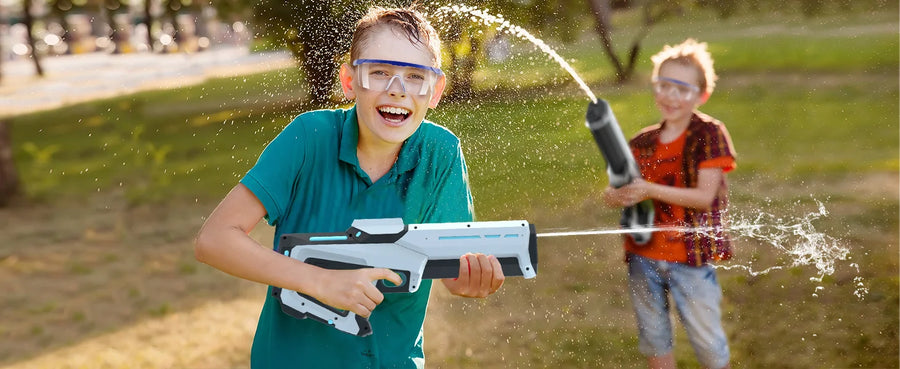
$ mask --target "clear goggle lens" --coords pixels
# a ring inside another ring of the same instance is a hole
[[[663,95],[682,100],[691,100],[697,97],[700,91],[699,87],[689,83],[675,79],[663,77],[658,77],[653,80],[653,91],[658,95]]]
[[[403,92],[424,96],[430,92],[439,78],[443,73],[439,68],[404,62],[375,59],[357,59],[352,62],[353,66],[357,68],[357,72],[360,83],[363,88],[378,91],[388,91],[393,83],[399,82],[399,87]]]

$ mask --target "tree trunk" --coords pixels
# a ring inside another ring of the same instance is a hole
[[[468,98],[472,95],[474,84],[474,75],[480,57],[483,40],[476,34],[471,34],[467,36],[469,44],[469,52],[461,55],[451,49],[451,64],[448,69],[452,71],[452,75],[450,81],[448,100],[460,100]]]
[[[627,78],[625,69],[615,52],[613,48],[611,37],[611,26],[609,19],[611,8],[608,0],[589,0],[589,2],[595,22],[595,30],[600,37],[602,46],[607,56],[612,63],[616,71],[616,79],[619,83]]]
[[[611,37],[611,30],[610,15],[611,9],[609,0],[589,0],[595,23],[595,29],[601,38],[601,42],[606,54],[615,68],[616,74],[616,82],[621,83],[630,79],[634,72],[643,39],[648,35],[651,28],[657,23],[671,16],[682,12],[681,6],[678,2],[660,1],[651,1],[643,4],[643,23],[638,33],[632,42],[627,55],[627,64],[623,64],[613,48]]]
[[[149,50],[151,53],[153,52],[154,42],[151,30],[152,30],[152,25],[154,21],[152,13],[152,0],[144,0],[144,11],[145,17],[144,22],[146,26],[147,36],[147,42]]]
[[[333,56],[325,53],[315,48],[308,47],[304,49],[304,59],[302,63],[309,89],[309,96],[311,104],[317,107],[328,107],[332,102],[333,88],[335,83],[338,70],[338,65],[333,61]]]
[[[3,78],[2,70],[3,72],[2,64],[2,60],[4,59],[3,55],[3,51],[2,44],[0,44],[0,85],[2,85],[2,76]]]
[[[10,124],[8,120],[0,120],[0,208],[8,205],[19,193],[20,187],[19,178],[13,161],[11,135],[9,128]]]
[[[33,16],[31,13],[32,4],[32,0],[23,0],[23,22],[26,27],[26,38],[31,50],[32,59],[35,65],[36,73],[40,76],[44,76],[44,72],[42,68],[38,54],[35,49],[35,41],[33,35],[33,25],[34,21]]]

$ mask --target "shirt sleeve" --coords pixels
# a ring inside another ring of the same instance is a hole
[[[255,164],[241,180],[240,183],[246,186],[260,201],[264,206],[267,213],[265,217],[269,225],[276,225],[284,214],[292,195],[295,181],[303,166],[305,157],[306,143],[302,129],[302,114],[293,121],[267,145]]]
[[[709,130],[705,137],[706,142],[703,150],[700,151],[697,160],[699,168],[722,168],[723,172],[727,173],[736,168],[735,151],[729,134],[725,126],[721,124],[715,124],[713,130]]]
[[[455,149],[449,152],[446,158],[449,165],[440,175],[436,182],[433,199],[425,214],[424,221],[430,223],[453,222],[467,222],[474,221],[474,211],[473,198],[469,187],[467,169],[461,147],[457,142]]]

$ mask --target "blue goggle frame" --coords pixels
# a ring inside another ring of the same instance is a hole
[[[354,67],[367,64],[382,64],[400,67],[419,69],[425,71],[424,75],[430,77],[425,79],[417,92],[418,95],[426,95],[434,85],[440,76],[445,74],[438,68],[430,66],[406,62],[380,59],[358,59],[351,62]],[[396,74],[385,82],[384,90],[387,91],[395,79],[399,81],[402,89],[405,93],[407,90],[405,85],[411,81],[404,81],[404,78],[398,74]],[[362,88],[370,89],[370,83],[369,76],[362,72],[364,68],[360,68],[358,74]]]

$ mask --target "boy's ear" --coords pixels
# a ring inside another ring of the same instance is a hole
[[[431,98],[429,102],[429,108],[435,108],[438,104],[442,96],[442,94],[446,86],[446,75],[441,75],[435,85],[434,89],[434,93]]]
[[[355,92],[353,88],[353,80],[355,76],[351,67],[347,63],[343,63],[340,68],[339,75],[340,82],[344,95],[347,100],[355,100]]]
[[[705,91],[701,94],[701,95],[697,105],[699,106],[705,104],[708,100],[709,99],[711,94],[709,92]]]

